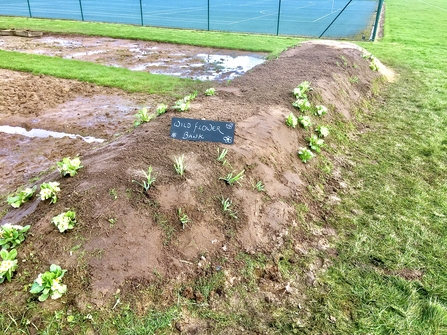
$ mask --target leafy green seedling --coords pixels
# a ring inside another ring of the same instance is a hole
[[[312,89],[310,85],[310,82],[306,81],[304,81],[300,84],[295,88],[294,87],[293,93],[297,99],[303,99],[303,98],[307,100],[307,96],[306,93]]]
[[[186,214],[186,213],[183,212],[181,208],[179,208],[178,211],[178,215],[179,219],[182,224],[182,229],[185,229],[186,223],[187,225],[190,221],[190,220]]]
[[[6,249],[2,249],[1,251],[0,249],[0,257],[3,259],[0,264],[0,283],[3,283],[5,279],[9,281],[10,282],[13,275],[13,273],[17,268],[18,267],[16,258],[17,254],[17,253],[16,249],[13,249],[8,252]]]
[[[261,192],[265,191],[265,187],[262,181],[259,181],[255,184],[253,184],[253,189],[257,190],[257,191]]]
[[[213,88],[209,88],[205,90],[205,95],[207,96],[211,96],[215,95],[215,89]]]
[[[183,99],[185,102],[194,100],[197,96],[198,93],[199,92],[195,91],[189,95],[185,96]]]
[[[149,114],[148,109],[149,108],[145,107],[138,111],[138,113],[134,115],[136,119],[134,122],[134,126],[136,127],[143,123],[145,123],[149,122],[156,117],[156,114]]]
[[[30,293],[36,294],[40,294],[38,300],[43,301],[47,300],[47,298],[51,296],[51,299],[57,299],[61,297],[66,291],[68,286],[61,284],[62,279],[67,270],[62,270],[61,267],[54,264],[50,265],[50,271],[46,271],[44,274],[40,273],[34,281],[30,290]]]
[[[239,181],[239,180],[243,179],[243,175],[245,171],[246,170],[242,170],[241,172],[234,176],[233,177],[233,173],[234,171],[230,173],[225,177],[218,178],[221,180],[224,180],[228,185],[232,185],[236,182],[240,185],[241,185]]]
[[[71,211],[67,211],[60,214],[52,218],[52,223],[54,223],[61,233],[67,230],[72,229],[73,229],[77,222],[76,220],[76,216],[75,212]]]
[[[37,187],[35,186],[31,188],[27,188],[23,190],[17,191],[19,192],[14,195],[9,197],[7,199],[8,204],[15,208],[18,208],[27,201],[33,196],[35,192]]]
[[[0,226],[0,245],[2,249],[7,249],[14,248],[22,243],[26,239],[26,234],[30,228],[30,224],[24,227],[19,225],[12,225],[8,223]]]
[[[223,212],[227,214],[231,217],[235,219],[237,219],[237,212],[235,212],[231,209],[232,203],[232,201],[228,198],[225,199],[222,195],[220,201],[221,199],[222,208]]]
[[[168,107],[166,104],[162,103],[163,104],[159,104],[156,109],[156,112],[158,116],[165,113]]]
[[[298,124],[298,120],[296,116],[291,112],[287,117],[285,121],[286,125],[292,128],[296,128],[296,127]]]
[[[306,163],[315,156],[314,155],[309,149],[305,148],[300,148],[298,151],[298,155],[300,159],[301,159],[303,163]]]
[[[315,130],[317,133],[319,137],[323,138],[329,136],[330,133],[328,128],[324,126],[318,126]]]
[[[186,168],[186,166],[184,163],[184,155],[182,155],[180,156],[175,158],[175,161],[174,166],[175,170],[179,175],[183,176]]]
[[[64,176],[68,175],[71,177],[75,176],[77,174],[77,170],[78,170],[84,166],[81,166],[81,161],[79,157],[76,157],[72,159],[68,158],[70,157],[64,157],[61,162],[57,162],[57,167],[62,176]]]
[[[295,107],[299,109],[301,110],[299,111],[305,112],[309,111],[312,109],[312,105],[310,103],[307,99],[308,98],[299,98],[293,103],[291,104]]]
[[[309,147],[314,151],[318,153],[320,152],[324,144],[324,140],[320,138],[316,135],[312,135],[309,139],[308,137],[309,145]]]
[[[320,116],[327,115],[328,111],[327,107],[326,107],[322,105],[319,105],[315,106],[315,108],[314,115],[322,117]]]
[[[308,129],[311,125],[312,124],[311,120],[309,116],[300,116],[298,119],[298,120],[300,124],[304,129]]]
[[[58,199],[57,197],[57,193],[60,192],[59,183],[57,182],[49,182],[47,183],[42,183],[40,186],[40,194],[41,200],[51,199],[50,204],[55,203],[56,203]]]
[[[190,106],[190,100],[180,99],[182,100],[177,100],[172,108],[177,110],[181,112],[184,112],[189,110]]]
[[[151,186],[155,181],[156,180],[155,176],[152,176],[152,166],[149,166],[148,168],[148,172],[146,173],[143,169],[142,171],[144,175],[146,178],[147,179],[141,182],[143,183],[137,182],[139,181],[132,180],[132,182],[134,182],[143,187],[146,192],[148,191]]]

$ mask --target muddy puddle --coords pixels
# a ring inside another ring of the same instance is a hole
[[[207,48],[151,42],[107,38],[76,36],[45,36],[38,38],[30,38],[15,36],[0,36],[0,49],[45,55],[92,62],[110,66],[127,68],[134,71],[142,71],[157,74],[162,74],[201,80],[224,81],[231,80],[265,61],[267,54],[239,51]]]

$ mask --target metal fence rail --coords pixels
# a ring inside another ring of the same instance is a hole
[[[367,37],[373,39],[376,35],[383,0],[222,0],[165,0],[161,1],[145,0],[0,0],[0,15],[21,16],[40,18],[67,19],[74,20],[118,23],[177,28],[285,35],[358,39]]]

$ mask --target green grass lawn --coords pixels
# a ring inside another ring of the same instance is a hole
[[[329,223],[337,229],[337,237],[333,242],[338,254],[329,268],[318,280],[319,285],[308,291],[307,309],[310,313],[299,327],[291,323],[298,311],[293,309],[278,311],[278,322],[272,324],[272,333],[279,334],[301,333],[306,334],[447,334],[447,72],[447,3],[443,0],[387,0],[386,5],[385,37],[376,43],[359,43],[398,73],[396,82],[389,85],[380,93],[380,99],[362,119],[371,128],[354,142],[340,142],[340,148],[348,147],[355,166],[345,177],[351,188],[340,195],[342,199]],[[145,39],[151,36],[160,41],[202,45],[204,39],[214,46],[246,49],[247,41],[257,41],[260,51],[277,52],[299,41],[294,39],[247,35],[200,32],[196,40],[192,32],[175,30],[175,34],[166,29],[131,27],[127,33],[116,25],[77,23],[0,17],[0,27],[40,29],[58,32],[86,33],[94,35],[110,35],[116,37],[128,37],[137,30],[143,33],[134,37]],[[129,310],[114,321],[122,326],[136,324],[143,334],[154,320],[164,325],[174,319],[179,312],[174,308],[148,316],[148,322],[136,318]],[[212,315],[203,308],[200,316],[224,323],[249,324],[240,311],[228,316]],[[18,69],[39,73],[45,70],[42,65],[35,69],[24,64],[28,56],[22,56],[15,63]],[[104,82],[113,81],[114,75],[101,69]],[[0,325],[10,324],[8,315],[0,312]],[[88,80],[99,66],[91,65],[84,80]],[[71,65],[82,69],[83,63],[66,60]],[[0,66],[6,66],[2,59],[11,53],[0,53]],[[50,65],[56,73],[58,65],[56,60]],[[171,88],[184,83],[173,82]],[[344,156],[344,149],[335,154]]]
[[[386,6],[385,38],[377,43],[361,45],[398,72],[398,80],[388,87],[366,121],[374,130],[365,134],[355,143],[348,143],[356,165],[353,176],[347,178],[353,190],[343,195],[343,203],[331,223],[338,228],[339,239],[336,243],[338,255],[329,271],[321,279],[321,286],[313,292],[313,316],[308,325],[310,333],[359,334],[447,334],[447,85],[447,3],[442,0],[388,0]]]

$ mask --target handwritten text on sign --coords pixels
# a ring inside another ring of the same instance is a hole
[[[200,141],[219,142],[227,144],[233,144],[234,140],[235,123],[231,122],[227,122],[204,120],[181,118],[177,118],[173,117],[171,123],[171,127],[170,136],[173,138],[183,140]]]

